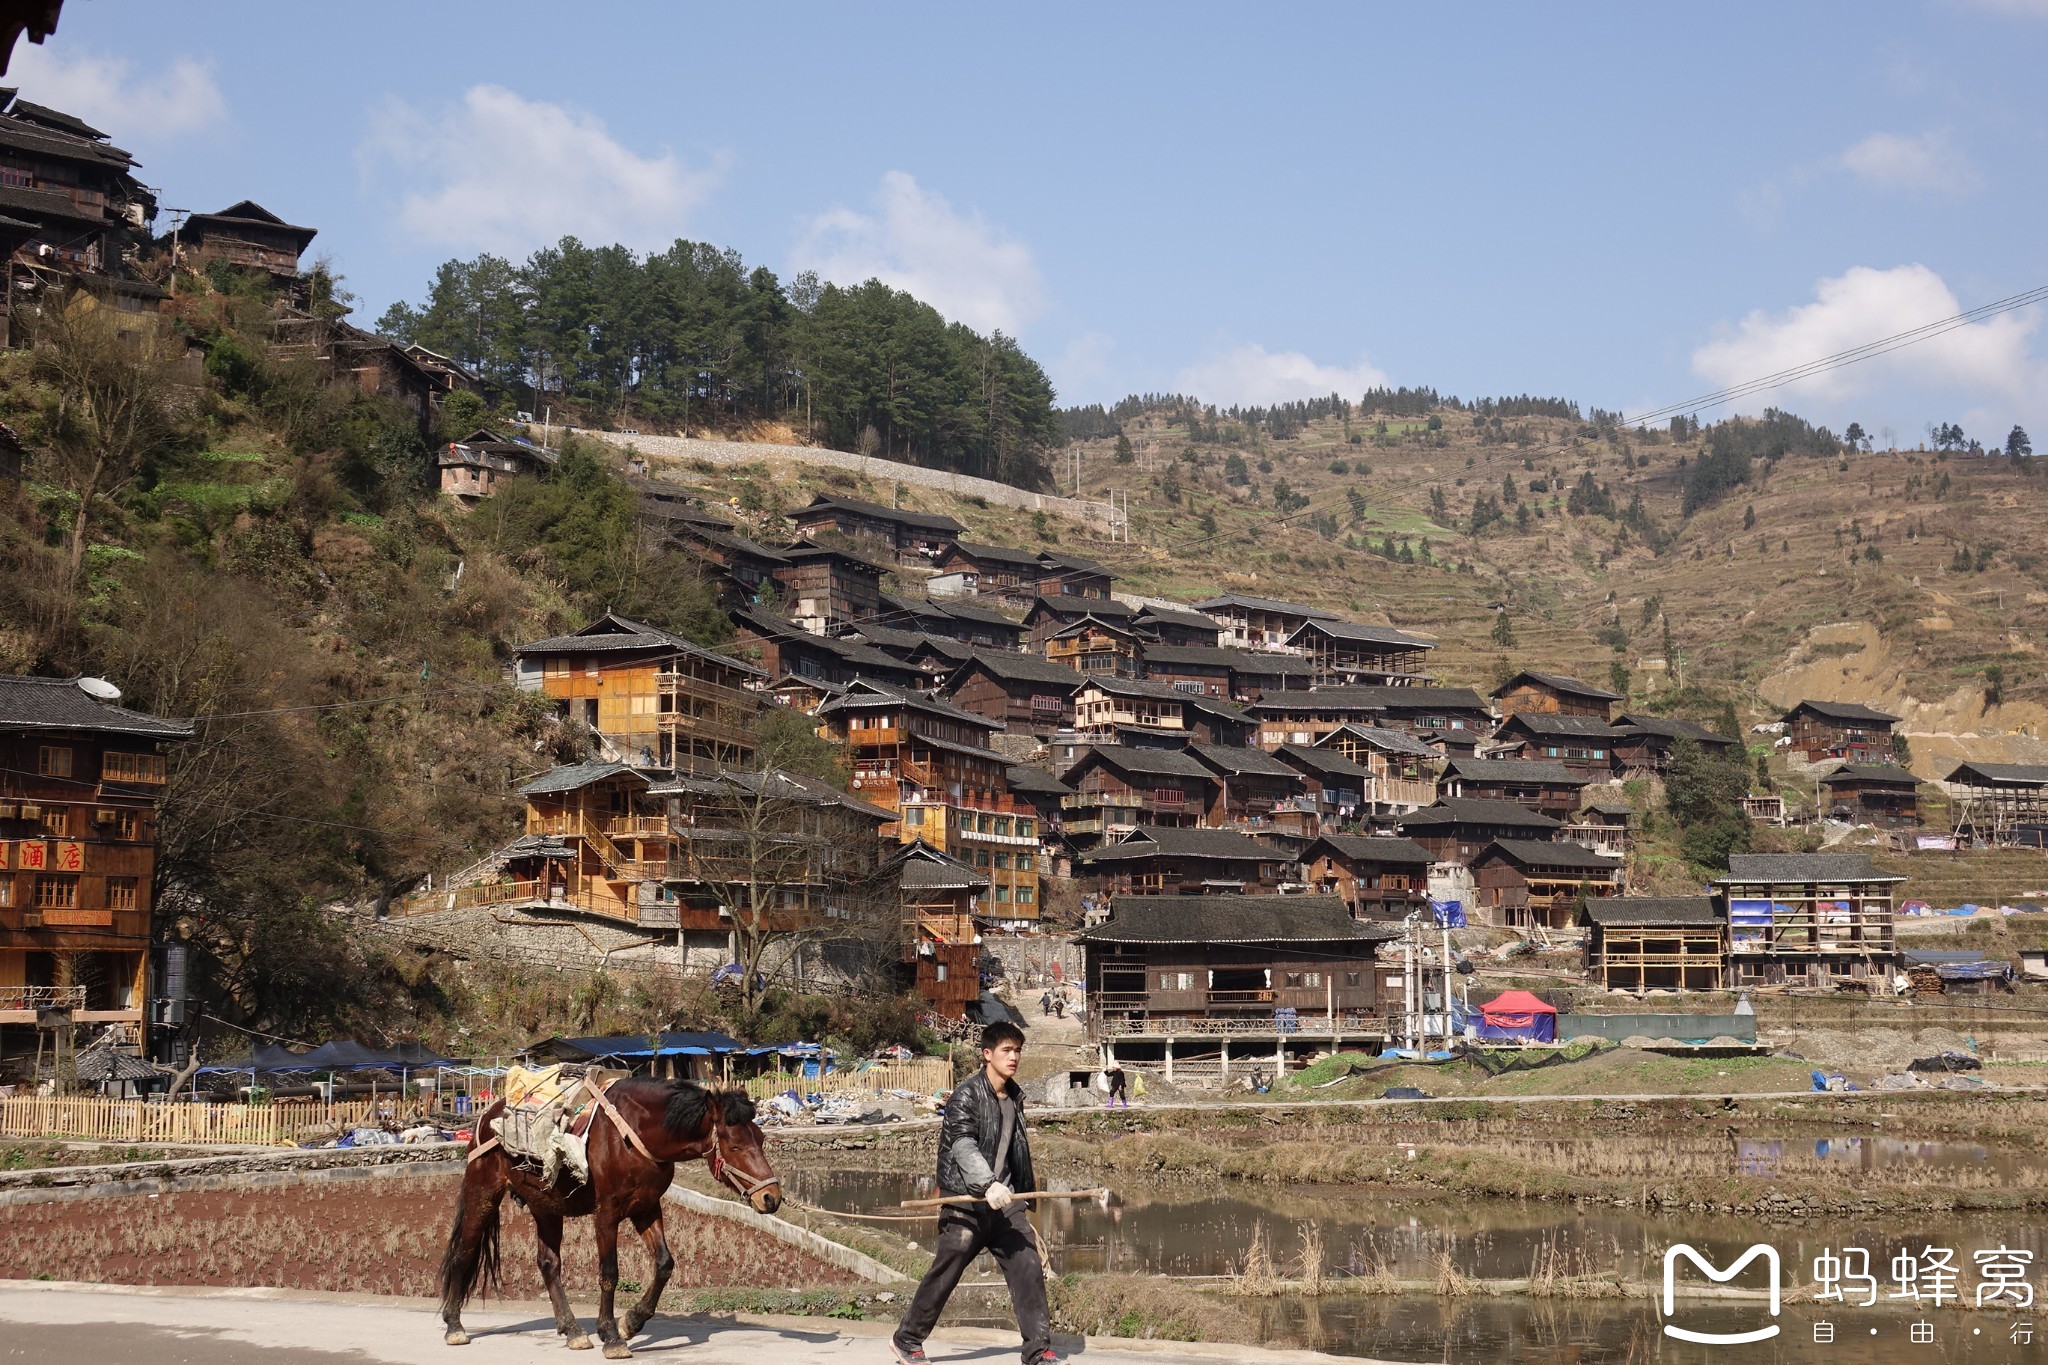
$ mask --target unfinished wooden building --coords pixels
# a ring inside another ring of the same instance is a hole
[[[1819,853],[1811,854],[1740,854],[1731,856],[1729,873],[1715,882],[1726,897],[1730,938],[1730,986],[1796,985],[1822,987],[1855,984],[1886,995],[1900,961],[1895,934],[1895,894],[1904,877],[1879,871],[1865,854]]]
[[[1398,923],[1412,913],[1429,913],[1428,875],[1434,859],[1430,851],[1411,839],[1369,835],[1325,835],[1312,842],[1303,853],[1304,879],[1313,892],[1339,895],[1356,919]]]
[[[1287,637],[1286,647],[1308,658],[1313,685],[1343,684],[1396,685],[1433,682],[1427,670],[1427,656],[1435,643],[1388,626],[1371,625],[1326,618],[1308,619]]]
[[[1963,762],[1951,770],[1945,780],[1955,809],[1957,826],[1977,843],[1991,846],[2020,845],[2039,847],[2048,846],[2048,765]]]
[[[1587,900],[1579,921],[1589,929],[1584,962],[1588,975],[1606,989],[1640,992],[1650,990],[1720,990],[1726,985],[1728,946],[1727,922],[1712,897],[1613,897]]]
[[[753,727],[763,705],[759,687],[769,679],[764,671],[694,644],[673,633],[609,612],[572,634],[532,642],[515,649],[517,687],[555,699],[562,716],[590,729],[606,757],[637,766],[700,772],[747,765],[753,758]]]
[[[1276,651],[1297,649],[1287,642],[1304,625],[1311,621],[1337,621],[1337,614],[1320,608],[1244,594],[1230,593],[1195,603],[1195,609],[1217,621],[1220,627],[1219,643],[1234,648]]]

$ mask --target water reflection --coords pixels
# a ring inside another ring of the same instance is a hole
[[[1824,1347],[1811,1340],[1817,1313],[1811,1306],[1786,1305],[1779,1341],[1737,1348],[1707,1348],[1666,1339],[1646,1284],[1658,1281],[1666,1248],[1687,1241],[1717,1264],[1728,1265],[1754,1241],[1778,1247],[1787,1281],[1810,1281],[1815,1257],[1850,1246],[1865,1247],[1881,1273],[1901,1251],[1917,1256],[1929,1245],[1953,1248],[1966,1268],[1973,1250],[2003,1245],[2032,1253],[2037,1287],[2048,1258],[2048,1233],[2026,1213],[1805,1220],[1790,1228],[1735,1217],[1642,1215],[1626,1209],[1573,1207],[1537,1202],[1407,1201],[1340,1188],[1129,1186],[1114,1205],[1078,1200],[1050,1205],[1036,1215],[1056,1271],[1131,1273],[1219,1279],[1241,1269],[1256,1236],[1269,1249],[1278,1275],[1297,1278],[1308,1228],[1321,1238],[1320,1268],[1334,1289],[1348,1278],[1433,1284],[1445,1259],[1464,1276],[1481,1280],[1520,1280],[1547,1268],[1560,1277],[1603,1278],[1616,1286],[1598,1298],[1508,1296],[1443,1299],[1424,1293],[1297,1295],[1254,1301],[1272,1342],[1400,1361],[1521,1361],[1581,1365],[1796,1360],[1880,1364],[2013,1361],[2048,1357],[2048,1318],[2040,1347],[2013,1347],[2005,1315],[1944,1308],[1929,1315],[1940,1331],[1933,1344],[1908,1341],[1912,1316],[1891,1303],[1833,1308],[1837,1339]],[[880,1172],[795,1170],[784,1178],[796,1198],[830,1208],[877,1212],[932,1192],[930,1177]],[[1801,1155],[1841,1161],[1850,1169],[1895,1157],[1888,1148],[1938,1147],[1908,1159],[1947,1161],[1968,1150],[1955,1144],[1897,1144],[1868,1138],[1797,1143]],[[1702,1331],[1767,1322],[1761,1303],[1692,1311],[1687,1323]],[[1751,1155],[1769,1160],[1768,1142]]]

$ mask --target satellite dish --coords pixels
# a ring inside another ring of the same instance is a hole
[[[83,691],[94,698],[111,703],[121,701],[122,693],[118,687],[103,679],[95,677],[82,677],[77,680],[77,686]]]

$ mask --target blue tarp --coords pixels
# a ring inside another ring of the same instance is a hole
[[[548,1039],[527,1049],[530,1054],[548,1056],[559,1060],[582,1061],[608,1057],[637,1060],[665,1056],[692,1055],[700,1056],[742,1052],[748,1050],[734,1038],[717,1031],[694,1031],[690,1032],[662,1032],[657,1034]]]
[[[1434,921],[1438,927],[1459,928],[1468,927],[1462,900],[1432,900],[1431,904]]]

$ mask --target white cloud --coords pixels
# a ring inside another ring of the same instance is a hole
[[[950,319],[983,331],[999,329],[1013,335],[1044,308],[1043,283],[1030,248],[1000,233],[977,213],[958,214],[941,194],[923,189],[909,173],[891,170],[882,177],[868,214],[837,207],[809,219],[794,255],[796,268],[813,270],[822,278],[848,287],[874,279],[912,294]]]
[[[1387,373],[1363,358],[1351,366],[1321,364],[1299,351],[1268,352],[1262,345],[1253,343],[1214,353],[1180,370],[1175,382],[1176,389],[1221,406],[1258,406],[1337,394],[1352,398],[1368,389],[1389,384]]]
[[[1693,351],[1692,370],[1718,385],[1732,386],[1868,344],[1963,312],[1962,306],[1936,271],[1911,263],[1885,270],[1859,266],[1816,284],[1815,300],[1774,315],[1758,309],[1716,340]],[[2042,377],[2028,346],[2037,321],[2017,311],[1958,328],[1917,344],[1756,395],[1739,406],[1750,412],[1797,395],[1829,403],[1879,393],[1900,384],[2028,401]]]
[[[18,85],[22,98],[78,116],[106,133],[118,145],[151,145],[202,129],[220,120],[226,112],[225,100],[214,80],[210,63],[179,57],[158,73],[138,75],[128,59],[81,53],[72,55],[25,43],[16,47],[7,84]]]
[[[1841,154],[1839,164],[1858,178],[1878,188],[1921,193],[1968,192],[1977,187],[1980,178],[1968,159],[1940,132],[1931,132],[1915,137],[1879,132],[1864,138]]]
[[[670,152],[644,157],[614,140],[600,119],[572,107],[523,97],[498,85],[476,85],[465,91],[459,105],[427,111],[393,99],[372,113],[372,133],[358,150],[359,163],[371,179],[387,174],[403,186],[397,218],[408,233],[425,242],[462,250],[477,249],[518,256],[572,234],[592,244],[621,244],[650,249],[664,246],[683,233],[689,214],[709,195],[724,167],[689,170]]]
[[[1049,363],[1047,368],[1061,400],[1068,405],[1100,398],[1102,388],[1112,376],[1112,358],[1115,348],[1115,339],[1104,333],[1092,330],[1073,337]]]

